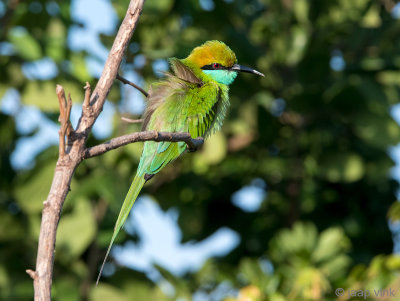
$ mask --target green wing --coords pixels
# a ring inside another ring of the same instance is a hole
[[[224,85],[219,85],[214,82],[204,83],[194,75],[192,71],[180,61],[176,59],[170,59],[175,75],[169,74],[166,80],[159,82],[151,87],[148,108],[145,114],[145,122],[144,129],[149,130],[168,132],[189,132],[193,138],[204,137],[218,128],[224,117],[228,101],[227,96],[227,90]],[[138,173],[142,175],[146,174],[155,174],[161,170],[164,166],[178,157],[187,148],[184,142],[173,143],[169,142],[162,142],[158,143],[150,141],[145,143],[143,152],[139,166]]]

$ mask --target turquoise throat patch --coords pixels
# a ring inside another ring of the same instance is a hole
[[[226,85],[230,85],[235,79],[237,76],[237,72],[233,71],[225,70],[203,70],[204,73],[211,76],[212,78],[213,79],[219,83]]]

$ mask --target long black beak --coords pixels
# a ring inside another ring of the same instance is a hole
[[[245,72],[255,74],[264,77],[264,74],[254,69],[244,66],[237,64],[235,64],[229,69],[238,72]]]

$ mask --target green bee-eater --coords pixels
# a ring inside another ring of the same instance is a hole
[[[247,72],[262,76],[263,74],[253,69],[236,64],[237,60],[234,52],[221,41],[209,41],[194,49],[186,59],[170,58],[170,62],[173,74],[167,73],[166,78],[152,85],[149,91],[148,104],[144,117],[143,130],[166,132],[189,132],[192,138],[203,137],[205,138],[221,128],[229,104],[228,87],[234,80],[239,72]],[[109,247],[100,272],[99,277],[112,245],[118,233],[125,222],[134,203],[145,182],[160,171],[166,165],[181,155],[188,148],[184,142],[162,142],[146,141],[144,145],[143,151],[135,177],[126,196],[116,223]]]

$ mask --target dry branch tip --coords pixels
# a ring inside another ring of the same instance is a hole
[[[145,120],[143,119],[133,119],[125,117],[121,117],[121,120],[128,123],[141,123]]]
[[[30,269],[27,269],[26,272],[33,280],[37,280],[35,279],[39,276],[37,276],[37,272]]]
[[[90,84],[88,83],[90,82],[86,82],[86,85],[84,86],[85,94],[83,105],[83,108],[84,110],[88,108],[90,104],[91,88]]]

